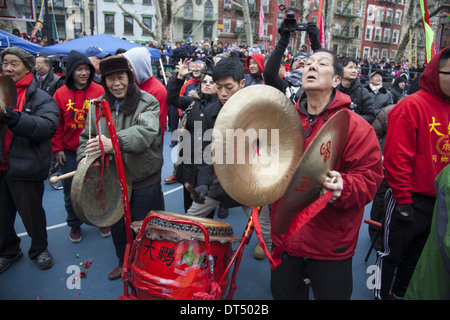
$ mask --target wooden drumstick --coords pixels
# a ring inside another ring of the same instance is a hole
[[[75,175],[76,171],[74,171],[58,176],[53,176],[49,178],[50,183],[57,183],[58,181],[73,177]]]
[[[184,186],[194,197],[198,198],[199,196],[200,195],[190,183],[186,182],[184,185]]]

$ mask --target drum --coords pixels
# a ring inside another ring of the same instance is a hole
[[[191,300],[196,293],[207,291],[212,281],[219,282],[233,255],[232,244],[240,241],[233,233],[232,227],[226,222],[163,211],[152,211],[144,221],[133,222],[131,226],[135,232],[139,232],[127,260],[132,262],[123,272],[128,272],[127,276],[132,293],[137,299],[163,300]],[[225,294],[229,281],[227,276],[220,285],[222,299]]]

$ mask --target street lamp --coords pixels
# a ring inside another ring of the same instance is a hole
[[[449,14],[447,13],[441,13],[440,17],[439,15],[439,20],[441,27],[441,35],[440,46],[439,50],[444,49],[445,47],[446,40],[444,37],[445,23],[446,25],[448,18],[449,20]]]
[[[94,35],[94,19],[95,5],[94,0],[89,0],[88,7],[89,13],[90,11],[90,23],[91,35]]]

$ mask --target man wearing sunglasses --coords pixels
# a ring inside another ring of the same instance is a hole
[[[390,299],[403,298],[421,253],[429,234],[436,199],[435,180],[441,170],[449,164],[450,158],[449,142],[450,134],[450,47],[446,47],[432,58],[426,67],[420,79],[421,90],[401,100],[389,114],[389,122],[384,151],[384,163],[386,179],[391,188],[386,195],[386,200],[387,209],[385,221],[385,236],[384,241],[385,251],[379,255],[377,263],[380,269],[378,285],[374,291],[376,299]]]

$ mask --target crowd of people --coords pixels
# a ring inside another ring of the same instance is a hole
[[[267,251],[258,244],[253,255],[259,260],[276,253],[281,262],[272,271],[270,284],[274,299],[309,299],[310,287],[316,299],[350,299],[353,287],[352,264],[365,206],[373,201],[371,218],[383,224],[383,233],[368,229],[377,250],[379,273],[374,291],[375,299],[427,298],[426,293],[407,289],[417,281],[414,270],[429,235],[436,195],[433,182],[448,163],[448,125],[450,121],[450,48],[443,49],[416,75],[405,60],[400,64],[340,57],[320,46],[317,26],[308,23],[307,33],[311,44],[310,52],[301,51],[291,55],[287,49],[292,35],[281,24],[280,38],[275,47],[265,52],[257,48],[218,43],[211,47],[207,42],[196,46],[191,39],[161,48],[163,55],[175,68],[164,77],[153,73],[149,51],[142,47],[118,51],[113,56],[94,46],[83,52],[69,52],[65,74],[54,75],[49,58],[33,56],[21,48],[9,47],[0,53],[3,74],[12,78],[17,88],[17,105],[6,107],[1,123],[9,129],[1,139],[0,162],[0,200],[4,209],[0,214],[0,272],[4,272],[23,255],[14,228],[14,219],[18,211],[32,240],[28,254],[41,270],[51,268],[54,260],[47,248],[45,212],[42,206],[44,184],[53,156],[65,172],[73,171],[91,155],[114,152],[104,117],[99,127],[89,101],[98,98],[107,100],[111,108],[123,161],[130,170],[132,189],[130,204],[132,222],[143,220],[148,212],[165,208],[161,184],[179,182],[184,186],[183,198],[185,214],[214,219],[218,207],[218,218],[226,217],[230,208],[242,206],[249,215],[251,210],[229,197],[214,174],[214,166],[203,159],[209,142],[188,144],[192,149],[178,148],[178,158],[187,160],[175,163],[172,177],[161,177],[163,137],[167,128],[172,134],[170,147],[181,146],[185,137],[194,138],[212,128],[221,109],[234,94],[250,85],[272,86],[283,92],[296,108],[303,131],[305,150],[330,117],[339,112],[349,113],[349,134],[337,165],[328,174],[335,181],[323,183],[323,193],[331,190],[331,197],[324,209],[292,236],[286,238],[270,227],[279,213],[278,201],[262,208],[259,219]],[[112,236],[118,261],[107,277],[111,280],[120,279],[127,240],[124,218],[109,228],[100,228],[101,237]],[[71,179],[64,182],[64,197],[70,241],[76,243],[82,240],[81,222],[71,206]],[[449,279],[442,279],[441,285],[449,287]]]

